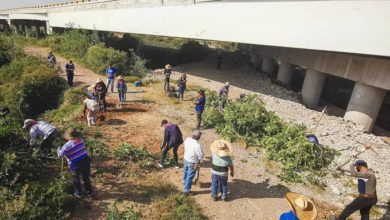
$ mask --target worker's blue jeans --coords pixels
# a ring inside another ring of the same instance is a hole
[[[190,192],[191,187],[193,179],[196,173],[196,169],[194,169],[194,165],[196,164],[184,160],[183,175],[184,192],[186,193]]]
[[[107,78],[107,91],[109,88],[111,84],[111,91],[113,94],[114,89],[114,85],[115,79],[113,78],[114,79]]]
[[[82,191],[80,177],[81,176],[83,180],[84,184],[84,188],[87,194],[91,194],[92,192],[92,188],[90,178],[90,158],[86,157],[72,164],[71,172],[73,179],[72,181],[74,190],[76,195],[82,195]]]
[[[228,178],[227,176],[223,176],[212,174],[212,178],[211,195],[213,197],[217,197],[218,193],[218,190],[220,190],[221,194],[221,199],[225,199],[227,198],[228,188],[227,184]]]

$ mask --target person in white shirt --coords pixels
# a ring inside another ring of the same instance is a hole
[[[196,171],[196,166],[198,166],[200,162],[204,159],[204,156],[202,148],[199,142],[199,140],[202,134],[199,130],[193,132],[192,137],[193,138],[187,138],[184,142],[184,164],[183,175],[184,193],[185,195],[189,195],[193,179],[195,177]]]
[[[46,122],[42,121],[36,121],[32,119],[25,119],[23,129],[25,129],[29,130],[30,136],[30,147],[32,147],[36,144],[36,140],[38,137],[42,137],[42,141],[40,145],[40,146],[43,151],[50,152],[50,148],[51,148],[56,137],[57,131],[56,127]]]
[[[99,109],[99,107],[98,103],[94,100],[87,97],[83,102],[84,107],[84,111],[83,112],[85,117],[85,113],[87,112],[86,119],[87,117],[88,126],[92,126],[96,125],[96,114]]]

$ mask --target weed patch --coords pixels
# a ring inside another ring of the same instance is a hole
[[[215,92],[207,92],[207,98],[206,109],[204,114],[205,124],[208,127],[214,127],[219,134],[229,141],[243,141],[247,146],[261,147],[265,148],[266,157],[271,160],[282,163],[282,171],[280,178],[287,182],[305,182],[311,184],[320,184],[318,177],[325,175],[325,168],[332,162],[337,151],[326,146],[318,145],[311,143],[306,140],[306,134],[307,130],[305,126],[291,125],[284,124],[274,113],[266,111],[263,101],[258,96],[248,96],[238,102],[220,99]],[[218,107],[222,101],[225,103],[225,107],[222,111]]]

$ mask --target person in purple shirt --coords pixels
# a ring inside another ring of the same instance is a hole
[[[73,179],[72,182],[74,190],[74,197],[80,198],[84,195],[88,196],[92,196],[93,193],[90,178],[90,163],[91,161],[87,153],[84,140],[79,136],[81,136],[80,132],[74,129],[70,128],[64,134],[64,138],[69,141],[61,148],[57,148],[57,153],[58,157],[66,157],[70,170]],[[80,176],[82,177],[84,184],[85,193],[82,193],[81,183],[80,180]]]
[[[197,122],[196,129],[199,130],[201,125],[202,115],[206,101],[205,93],[204,90],[201,90],[197,93],[199,94],[199,98],[197,100],[195,104],[196,104],[195,109],[197,117]]]
[[[168,152],[171,148],[173,151],[175,162],[175,168],[179,168],[178,160],[178,156],[177,152],[179,147],[183,142],[183,138],[182,133],[179,127],[175,124],[170,123],[166,120],[165,119],[161,121],[161,126],[164,127],[164,138],[163,142],[161,146],[162,153],[162,157],[161,162],[157,163],[157,164],[160,168],[164,168],[164,162]]]
[[[106,69],[107,79],[107,89],[109,89],[111,84],[111,91],[113,94],[114,90],[114,84],[117,71],[118,70],[111,65],[113,64],[109,64],[108,68]]]

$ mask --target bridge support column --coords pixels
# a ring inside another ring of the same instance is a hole
[[[371,132],[383,102],[386,92],[385,90],[367,85],[357,82],[356,82],[345,114],[344,119],[352,121],[363,126],[365,132]]]
[[[312,71],[311,69],[307,71],[304,81],[302,89],[302,94],[303,102],[306,106],[310,108],[314,108],[318,106],[321,96],[323,88],[326,78],[326,74],[313,70]]]
[[[52,29],[49,23],[49,21],[46,21],[46,30],[47,34],[51,34],[52,33]]]
[[[277,80],[281,82],[281,84],[287,86],[288,84],[289,86],[291,82],[293,77],[293,65],[289,63],[285,62],[282,61],[279,67],[278,73],[277,76]]]
[[[267,57],[263,57],[262,62],[261,71],[265,73],[273,73],[274,69],[274,64],[272,58]]]
[[[250,56],[250,62],[255,65],[258,64],[259,60],[259,56],[256,54],[252,53]]]

